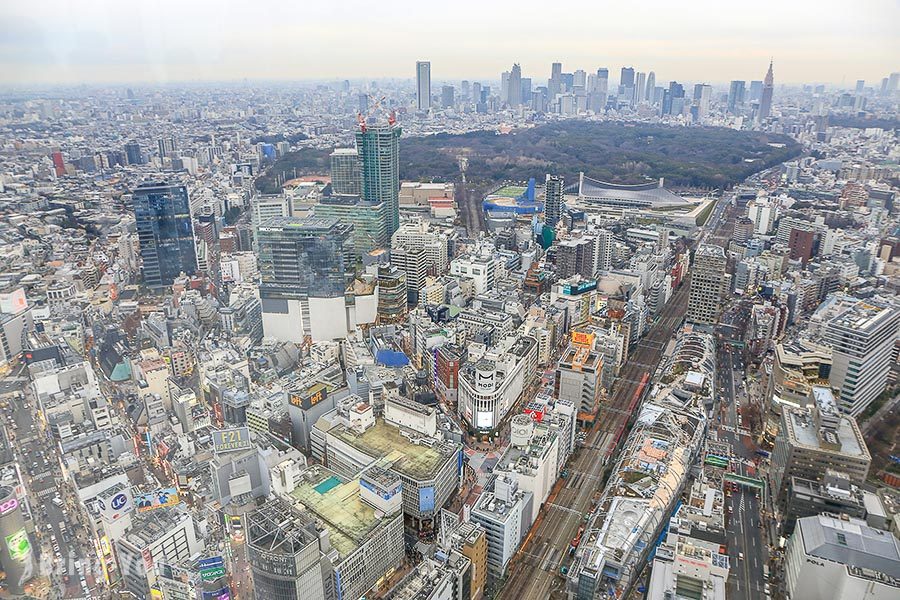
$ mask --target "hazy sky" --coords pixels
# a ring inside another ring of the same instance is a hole
[[[900,0],[635,0],[501,1],[493,0],[393,1],[381,0],[145,0],[1,0],[0,13],[0,81],[6,84],[261,79],[412,78],[416,59],[432,60],[432,79],[494,80],[515,61],[521,63],[524,76],[545,81],[552,61],[563,61],[564,71],[609,67],[614,81],[621,65],[656,71],[658,83],[670,80],[722,82],[734,79],[762,79],[770,57],[775,59],[776,84],[803,82],[851,83],[860,77],[876,87],[889,72],[900,70]]]

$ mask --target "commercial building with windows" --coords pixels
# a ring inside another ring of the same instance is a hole
[[[487,558],[488,586],[501,579],[512,557],[517,550],[521,541],[532,525],[532,507],[533,497],[531,493],[520,490],[516,481],[506,476],[499,476],[493,482],[493,490],[484,491],[470,511],[470,520],[484,529],[487,542]]]
[[[807,408],[783,408],[781,422],[772,457],[772,489],[782,507],[786,504],[791,479],[795,477],[819,482],[823,481],[828,470],[839,471],[846,474],[850,483],[858,485],[865,481],[871,461],[871,457],[855,419],[842,414],[830,388],[814,386],[811,391],[811,406]]]
[[[315,521],[320,556],[326,581],[324,598],[361,598],[382,577],[391,575],[401,562],[404,554],[403,521],[401,509],[401,482],[396,475],[374,466],[355,478],[345,479],[323,467],[313,466],[302,471],[296,481],[297,486],[282,498],[293,504],[294,510]],[[257,588],[257,598],[271,597],[261,594]],[[333,588],[335,594],[329,595],[328,588]],[[302,598],[317,598],[314,594]],[[259,510],[266,510],[267,504]]]
[[[149,597],[150,588],[156,584],[156,571],[153,566],[158,562],[175,563],[197,555],[205,549],[203,539],[198,537],[193,517],[188,511],[175,508],[133,514],[130,528],[125,536],[114,541],[117,561],[120,568],[124,588],[139,598]]]
[[[522,337],[508,336],[498,344],[479,353],[470,351],[469,361],[459,369],[458,413],[472,430],[491,431],[497,428],[512,407],[521,400],[534,379],[537,369],[537,341],[529,336]]]
[[[333,580],[323,571],[320,539],[315,522],[310,515],[294,510],[289,503],[274,498],[258,509],[248,514],[246,524],[249,563],[251,568],[255,595],[261,598],[270,598],[274,600],[297,600],[335,598]]]
[[[353,246],[353,255],[356,261],[362,261],[363,256],[377,249],[388,247],[388,238],[386,228],[386,205],[381,202],[369,202],[361,199],[357,196],[331,196],[322,198],[319,203],[313,205],[313,214],[317,217],[336,220],[342,223],[352,224],[353,228],[352,240]]]
[[[577,407],[578,419],[585,421],[592,421],[596,415],[599,408],[600,393],[602,388],[602,376],[604,365],[603,356],[589,345],[570,344],[563,353],[557,365],[554,384],[554,391],[557,398],[570,401]],[[593,334],[584,334],[592,338]]]
[[[900,327],[900,309],[885,302],[869,300],[858,302],[842,311],[827,322],[824,331],[823,342],[833,349],[833,361],[830,378],[832,386],[840,391],[840,402],[842,410],[853,416],[860,415],[885,388],[893,349]]]
[[[815,385],[827,385],[830,377],[832,361],[832,352],[830,348],[804,340],[797,340],[790,342],[775,344],[775,358],[769,383],[768,391],[771,407],[779,414],[783,404],[805,407],[808,401],[811,388]]]
[[[352,243],[353,225],[335,220],[317,217],[304,218],[278,217],[264,222],[259,228],[259,253],[260,293],[264,334],[286,341],[302,342],[307,334],[316,339],[332,339],[346,334],[345,292],[352,278]]]
[[[336,148],[330,156],[332,194],[341,195],[354,195],[358,196],[361,192],[359,155],[355,148]]]
[[[143,183],[132,191],[132,201],[142,261],[143,284],[153,287],[170,286],[182,273],[193,275],[197,270],[196,251],[188,190],[184,185],[170,185],[163,183]]]

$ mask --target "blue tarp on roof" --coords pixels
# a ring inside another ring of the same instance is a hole
[[[390,367],[402,367],[409,364],[409,358],[402,352],[393,351],[385,348],[382,348],[377,351],[375,359],[377,364],[378,364]]]

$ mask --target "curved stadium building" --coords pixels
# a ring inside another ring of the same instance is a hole
[[[661,209],[688,208],[692,206],[691,202],[675,194],[664,187],[664,180],[635,185],[626,185],[610,183],[592,179],[580,172],[578,188],[578,198],[581,208],[588,209],[592,207],[603,208]]]

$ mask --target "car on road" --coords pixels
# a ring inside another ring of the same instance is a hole
[[[743,560],[744,558],[744,556],[742,552],[739,552],[738,557],[739,560]]]

